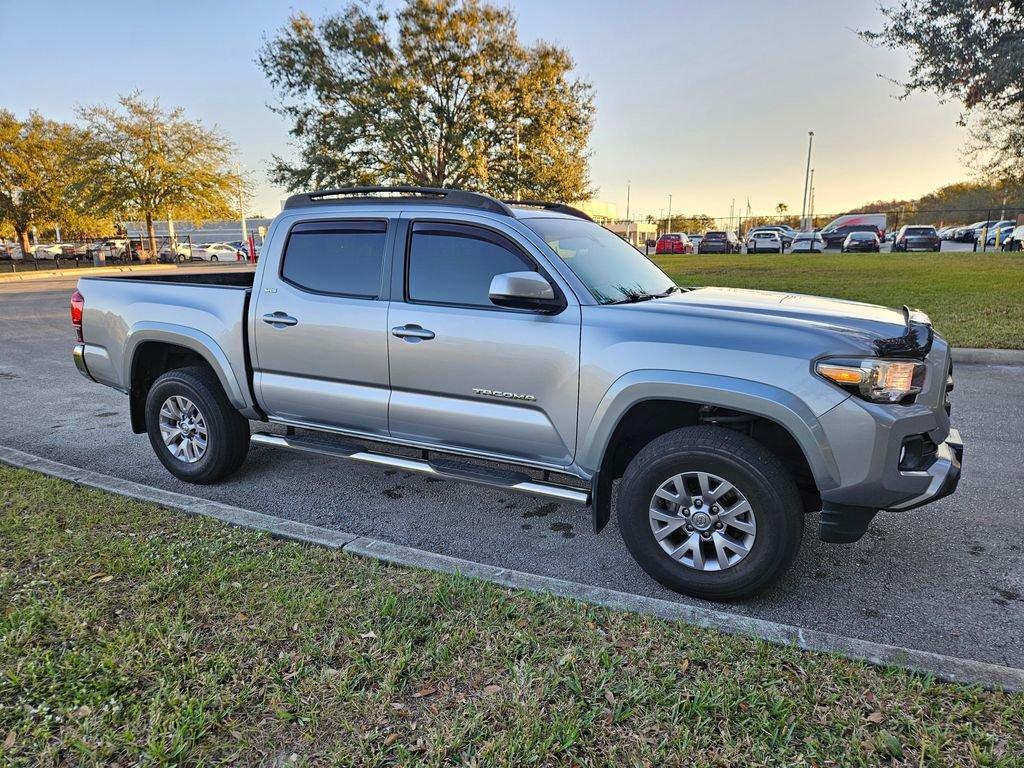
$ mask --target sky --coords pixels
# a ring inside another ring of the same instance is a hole
[[[959,104],[941,104],[929,93],[898,101],[899,87],[888,80],[906,74],[910,62],[905,54],[871,47],[857,37],[856,30],[882,26],[876,0],[630,0],[511,0],[523,42],[543,40],[565,47],[575,59],[578,75],[594,86],[596,113],[592,141],[591,178],[599,200],[614,203],[624,217],[628,186],[631,216],[664,215],[671,194],[673,212],[727,217],[732,203],[755,214],[772,212],[780,201],[799,213],[803,196],[808,131],[814,130],[815,211],[838,212],[871,200],[913,198],[972,175],[963,162],[964,130],[957,126]],[[33,108],[52,119],[73,120],[78,106],[114,102],[118,95],[138,90],[229,136],[237,146],[239,164],[255,183],[252,211],[274,216],[287,193],[268,182],[271,155],[291,155],[287,122],[268,108],[278,98],[254,60],[262,41],[284,25],[291,11],[304,10],[316,19],[343,6],[339,1],[183,0],[173,3],[150,0],[0,0],[0,106],[25,116]]]

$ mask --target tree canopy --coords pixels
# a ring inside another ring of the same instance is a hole
[[[94,106],[78,110],[85,130],[80,159],[86,172],[83,183],[83,197],[94,210],[114,213],[120,217],[139,216],[147,221],[151,250],[155,250],[153,219],[171,213],[178,217],[200,219],[232,216],[236,213],[240,194],[246,194],[245,180],[231,167],[233,144],[218,132],[186,119],[182,109],[164,110],[157,100],[147,102],[138,92],[120,98],[118,107]]]
[[[297,163],[276,156],[271,178],[290,189],[366,184],[409,184],[477,189],[505,197],[580,200],[590,196],[587,144],[592,126],[593,105],[590,85],[572,76],[574,64],[567,51],[543,42],[527,47],[520,43],[512,12],[473,0],[408,0],[393,16],[379,7],[352,4],[316,23],[301,12],[262,47],[257,60],[281,98],[277,111],[289,118],[299,154]]]
[[[76,150],[80,137],[74,126],[46,119],[33,111],[26,120],[20,120],[11,112],[0,109],[0,222],[6,222],[14,232],[25,254],[29,254],[28,232],[33,225],[47,225],[71,215],[72,195],[75,180],[79,173]]]
[[[914,92],[933,92],[941,98],[960,100],[968,111],[962,120],[972,127],[972,140],[968,154],[981,171],[1005,181],[1024,177],[1024,35],[1024,0],[902,0],[899,4],[881,6],[887,23],[883,30],[862,32],[861,36],[869,42],[890,48],[907,50],[913,62],[907,79],[899,82],[906,96]]]

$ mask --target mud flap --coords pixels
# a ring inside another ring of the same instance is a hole
[[[606,479],[606,474],[599,471],[594,474],[591,481],[591,505],[593,524],[595,534],[599,534],[610,520],[612,496],[612,479]]]

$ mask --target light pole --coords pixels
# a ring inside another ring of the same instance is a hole
[[[801,228],[806,230],[806,216],[810,179],[811,165],[810,167],[814,132],[808,131],[809,137],[807,161],[805,176],[805,186],[803,196],[801,219]]]
[[[671,231],[672,211],[672,194],[668,194],[668,217],[666,223],[666,233]]]
[[[807,205],[808,209],[807,214],[807,225],[806,229],[809,231],[813,231],[813,202],[814,180],[814,173],[815,169],[811,168],[810,170],[808,196]]]
[[[626,238],[629,242],[631,225],[630,212],[630,196],[631,180],[627,180],[627,189],[626,212]]]

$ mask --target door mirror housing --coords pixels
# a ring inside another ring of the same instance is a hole
[[[530,310],[555,313],[564,308],[565,302],[556,292],[554,288],[544,276],[537,272],[523,271],[494,275],[489,288],[489,298],[495,305],[507,308]]]

